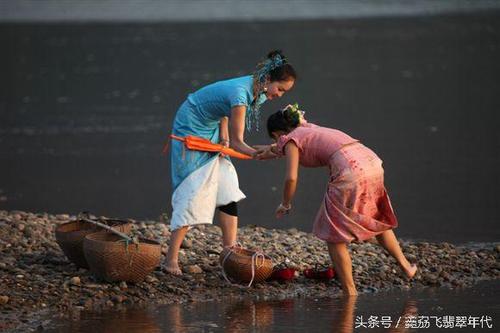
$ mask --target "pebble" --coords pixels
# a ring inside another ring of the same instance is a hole
[[[203,272],[202,268],[197,265],[187,265],[189,266],[185,266],[184,269],[185,272],[191,274],[199,274]]]
[[[115,303],[122,303],[125,299],[126,301],[126,297],[121,295],[116,295],[114,296],[113,296],[111,300]]]
[[[151,275],[147,275],[149,276],[146,276],[145,281],[148,283],[155,283],[160,281],[155,277]]]
[[[179,260],[185,274],[179,277],[156,270],[140,283],[117,282],[110,283],[96,279],[88,270],[78,268],[68,260],[57,244],[54,235],[55,226],[74,218],[68,214],[52,215],[0,211],[0,304],[9,304],[2,307],[2,313],[15,323],[25,320],[36,310],[44,307],[53,314],[69,315],[68,309],[104,310],[119,306],[123,303],[144,306],[154,303],[184,302],[211,299],[217,300],[223,296],[262,298],[270,299],[296,295],[320,297],[334,296],[341,293],[337,282],[323,283],[306,279],[301,272],[306,268],[331,264],[325,244],[310,234],[294,229],[284,230],[250,226],[241,227],[238,231],[239,240],[244,247],[258,249],[271,256],[275,265],[284,264],[297,268],[299,275],[294,282],[284,284],[273,282],[257,284],[248,289],[244,286],[229,286],[222,277],[219,264],[219,255],[222,250],[220,228],[211,225],[192,229],[182,244]],[[387,255],[379,245],[368,243],[356,243],[349,246],[352,257],[354,277],[359,292],[369,293],[392,289],[410,289],[415,287],[444,285],[451,287],[469,286],[481,279],[500,279],[497,260],[500,244],[465,246],[458,247],[452,244],[402,241],[404,254],[419,265],[419,274],[410,283],[403,277],[393,258]],[[143,236],[147,235],[162,242],[162,251],[166,250],[170,233],[170,226],[152,221],[133,221],[132,233]]]
[[[69,282],[72,285],[79,286],[81,285],[81,281],[79,277],[77,276],[73,277],[72,277]]]
[[[185,249],[189,249],[193,247],[193,241],[189,239],[186,239],[186,238],[182,241],[181,248]]]

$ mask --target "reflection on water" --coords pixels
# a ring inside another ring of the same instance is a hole
[[[342,333],[353,332],[359,323],[355,323],[355,313],[357,297],[351,296],[342,298],[331,300],[318,300],[312,299],[304,300],[262,301],[258,302],[252,301],[243,301],[228,306],[223,310],[222,326],[210,321],[188,321],[194,316],[184,306],[176,304],[168,306],[162,313],[169,319],[170,325],[169,331],[175,333],[184,333],[196,330],[213,330],[217,329],[224,332],[231,333],[246,331],[258,331],[289,332],[297,329],[318,328],[314,321],[315,316],[309,316],[308,312],[321,311],[323,307],[331,317],[323,323],[328,331]],[[416,302],[408,299],[399,317],[404,319],[412,316],[416,316],[417,312]],[[405,326],[392,324],[388,332],[406,332]],[[295,320],[298,314],[294,313],[306,309],[306,315],[299,321],[303,322],[298,324]]]
[[[152,333],[163,332],[158,323],[158,321],[151,312],[142,309],[134,310],[131,309],[123,312],[104,312],[99,314],[93,313],[81,313],[80,320],[68,323],[68,325],[56,329],[54,332],[131,332]]]
[[[479,328],[486,328],[494,324],[495,315],[500,309],[497,301],[500,289],[498,283],[493,281],[479,284],[472,289],[457,290],[437,289],[425,289],[420,291],[400,292],[391,292],[353,297],[313,299],[293,299],[274,301],[256,301],[212,302],[168,305],[145,310],[131,309],[123,312],[89,313],[82,313],[79,321],[61,324],[48,332],[169,332],[176,333],[199,332],[303,332],[311,331],[320,332],[339,332],[344,333],[356,331],[379,332],[416,332],[424,328],[428,332],[441,332],[442,328],[437,325],[436,318],[442,318],[449,324],[450,318],[466,317],[468,326],[471,316],[479,318],[486,317],[492,318],[489,322],[478,320]],[[464,332],[473,327],[466,326]]]

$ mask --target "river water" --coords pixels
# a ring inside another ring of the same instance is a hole
[[[450,331],[455,332],[498,331],[499,300],[500,290],[498,282],[483,282],[472,288],[457,290],[427,288],[419,291],[414,290],[405,292],[386,292],[349,298],[304,298],[275,301],[252,301],[216,302],[185,304],[176,304],[148,309],[131,309],[123,312],[81,313],[80,320],[59,323],[46,332],[64,332],[86,333],[95,332],[141,332],[145,333],[162,332],[312,332],[351,332],[355,331],[374,332],[437,332]]]
[[[377,152],[384,161],[387,188],[400,221],[398,235],[405,238],[462,243],[470,241],[498,241],[499,204],[500,132],[497,127],[500,104],[500,10],[487,12],[434,16],[284,21],[127,23],[0,23],[0,43],[6,47],[0,56],[0,209],[70,213],[89,211],[99,215],[155,219],[162,213],[171,214],[170,197],[169,158],[160,154],[176,110],[188,93],[210,82],[251,72],[255,63],[271,49],[282,48],[301,75],[294,90],[280,100],[263,105],[263,116],[290,102],[299,102],[310,121],[343,130]],[[282,161],[262,162],[236,161],[241,187],[248,197],[241,204],[241,224],[255,224],[271,227],[295,227],[308,232],[322,198],[327,180],[326,170],[302,169],[293,214],[278,224],[271,213],[280,201],[284,166]],[[264,131],[248,133],[248,141],[255,144],[270,142]]]

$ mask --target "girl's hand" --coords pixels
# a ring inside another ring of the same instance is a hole
[[[255,158],[258,160],[263,160],[274,159],[278,157],[278,155],[274,153],[273,153],[271,149],[269,149],[261,153],[258,153]]]
[[[219,142],[219,144],[227,148],[228,147],[230,146],[229,141],[230,140],[224,139],[220,139]],[[227,155],[223,153],[220,154],[221,157],[225,157]]]
[[[272,149],[274,147],[271,145],[258,145],[252,147],[257,150],[255,155],[254,158],[258,160],[264,160],[277,158],[279,156],[275,153],[274,153]]]
[[[261,153],[268,149],[269,147],[269,145],[253,145],[252,148],[253,148],[258,152],[256,153]]]
[[[281,203],[280,204],[277,208],[275,212],[275,215],[277,219],[279,219],[283,217],[284,215],[288,214],[291,209],[291,205],[286,206]]]

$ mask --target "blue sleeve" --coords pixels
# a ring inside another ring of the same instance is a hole
[[[230,102],[230,107],[232,108],[236,106],[244,106],[248,107],[249,103],[246,90],[238,87],[234,91],[230,96],[229,98]]]

